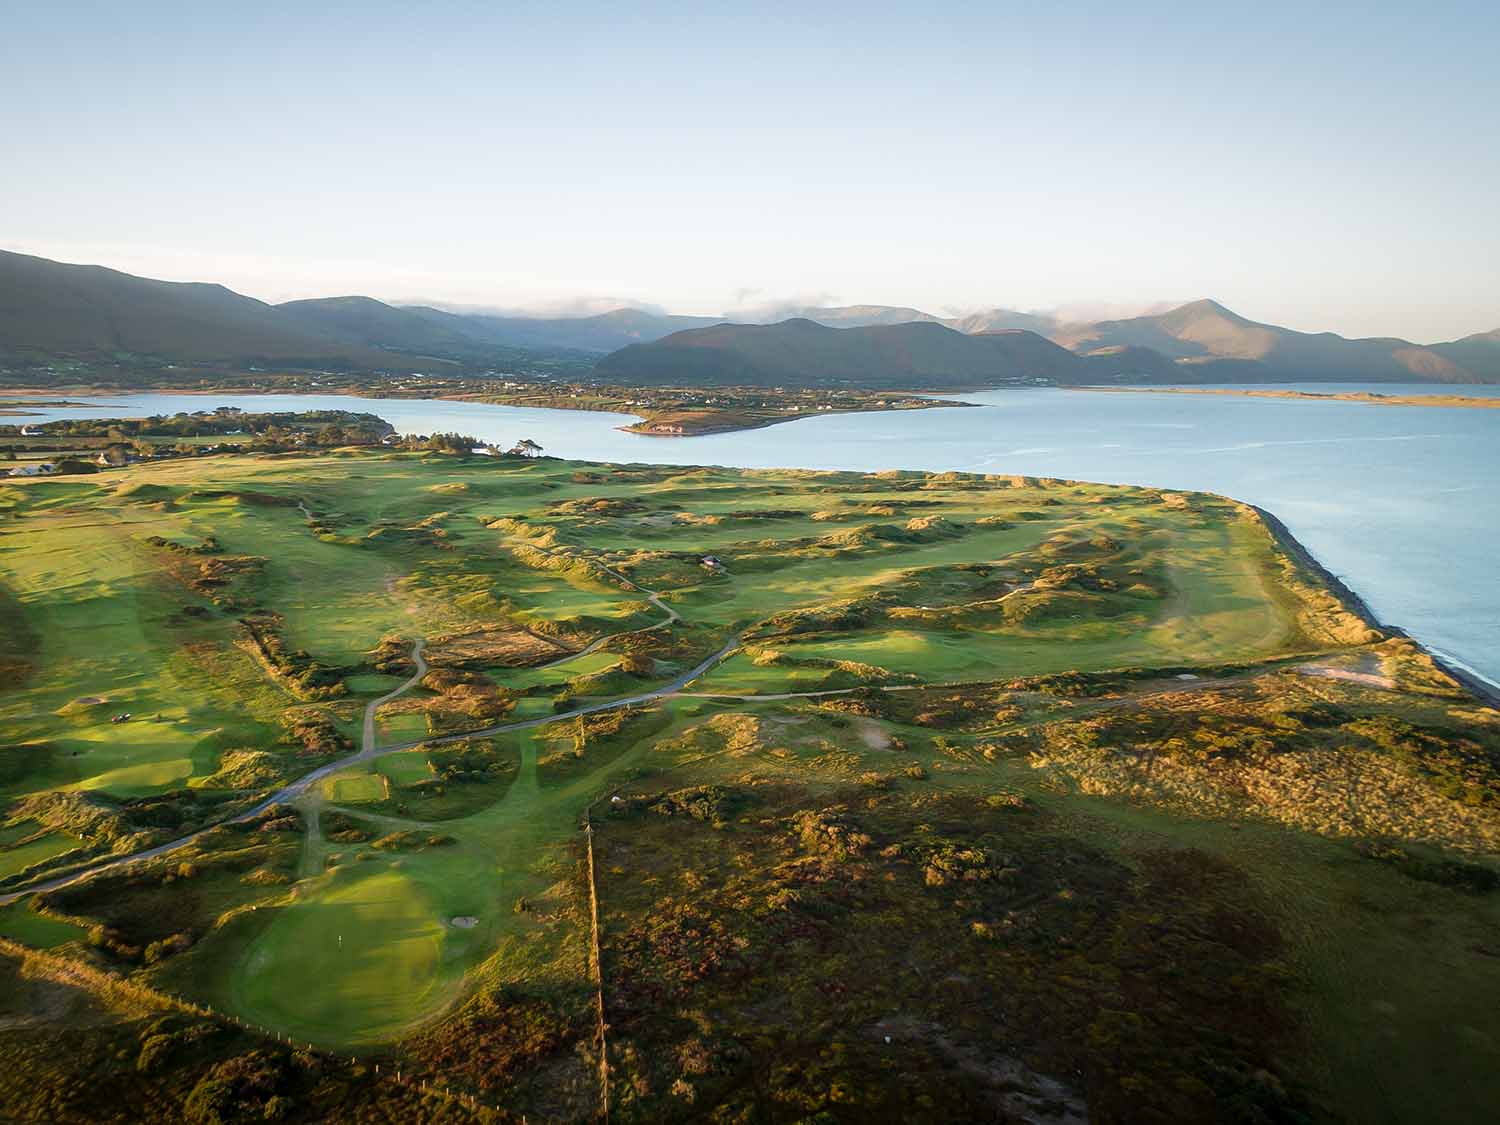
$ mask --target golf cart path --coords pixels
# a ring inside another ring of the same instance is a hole
[[[4,894],[0,894],[0,907],[28,895],[53,891],[136,862],[153,859],[179,849],[221,826],[252,820],[276,805],[289,803],[306,794],[312,786],[331,775],[391,753],[526,730],[587,715],[623,709],[669,697],[686,695],[685,689],[740,648],[743,640],[737,634],[710,656],[664,685],[625,697],[599,701],[562,712],[381,747],[376,738],[376,715],[379,707],[415,687],[428,672],[423,637],[414,640],[411,655],[416,671],[395,689],[367,703],[363,719],[362,744],[357,752],[323,765],[278,790],[244,812],[174,840]],[[557,664],[586,655],[617,636],[666,628],[684,619],[654,591],[648,590],[595,559],[595,564],[630,589],[639,593],[667,615],[664,620],[646,628],[603,637],[586,648],[552,663]],[[867,689],[864,687],[764,694],[702,693],[701,698],[760,702],[840,696]],[[1216,684],[1216,679],[1173,685],[1172,691],[1192,691]],[[884,686],[882,691],[910,691],[942,685],[921,683]],[[1004,596],[1023,592],[1019,587]]]
[[[313,785],[333,774],[385,755],[425,745],[444,744],[476,737],[488,737],[609,710],[627,707],[676,694],[739,647],[737,636],[709,658],[662,687],[628,697],[591,704],[560,713],[436,738],[421,739],[384,747],[378,745],[375,722],[379,707],[407,692],[424,678],[429,668],[424,656],[425,638],[416,638],[410,655],[416,671],[393,690],[368,702],[363,717],[361,746],[355,753],[325,764],[280,789],[242,813],[173,840],[137,852],[111,858],[76,871],[0,895],[0,906],[8,905],[27,895],[51,892],[124,866],[160,857],[189,844],[217,828],[254,819],[276,805],[288,803],[306,794]],[[585,656],[619,636],[668,628],[682,619],[680,614],[661,599],[659,593],[640,586],[619,572],[595,560],[600,568],[630,589],[640,593],[667,616],[662,621],[645,628],[601,637],[584,649],[553,662],[548,667]],[[303,501],[298,501],[305,515],[312,518]]]
[[[425,745],[438,745],[528,729],[581,716],[630,707],[676,694],[735,651],[742,643],[736,636],[711,656],[663,686],[626,697],[598,702],[558,713],[437,737],[420,739],[382,747],[375,740],[375,715],[379,707],[411,689],[427,674],[428,666],[422,655],[424,640],[414,642],[412,656],[417,671],[393,691],[371,701],[365,709],[362,746],[358,751],[320,767],[285,786],[242,813],[169,842],[123,856],[114,857],[93,866],[1,895],[0,906],[7,905],[27,895],[50,892],[133,863],[153,859],[177,850],[220,827],[254,819],[276,805],[289,803],[307,792],[317,782],[344,769],[389,754]]]
[[[321,767],[284,787],[243,813],[163,844],[124,856],[114,857],[88,868],[0,896],[0,905],[6,905],[28,894],[49,892],[131,863],[152,859],[180,848],[223,825],[243,822],[260,815],[271,807],[301,794],[317,781],[350,765],[369,760],[378,754],[375,730],[375,717],[379,707],[409,690],[427,674],[428,666],[422,654],[425,642],[419,638],[413,644],[412,656],[416,669],[412,676],[391,691],[369,702],[364,713],[362,746],[357,752]]]
[[[628,588],[644,595],[647,601],[666,615],[662,621],[644,627],[601,636],[580,650],[568,653],[552,661],[536,666],[536,670],[546,670],[594,653],[610,642],[620,637],[657,631],[668,628],[682,619],[681,615],[673,608],[662,600],[658,592],[645,589],[622,574],[595,558],[589,558],[595,565]]]

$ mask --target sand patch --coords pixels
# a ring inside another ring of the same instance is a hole
[[[475,916],[457,916],[449,920],[451,925],[456,928],[463,929],[471,929],[477,926],[479,919]]]
[[[1389,677],[1368,672],[1363,672],[1323,665],[1301,666],[1298,670],[1302,675],[1326,678],[1355,683],[1387,690],[1396,690],[1396,683]]]
[[[490,628],[443,638],[427,648],[425,655],[429,664],[435,667],[462,665],[485,667],[495,666],[512,667],[533,666],[571,654],[567,648],[520,629]]]

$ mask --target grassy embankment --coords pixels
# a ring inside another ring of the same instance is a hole
[[[934,1117],[992,1111],[1009,1090],[1110,1114],[1184,1119],[1241,1110],[1462,1118],[1494,1095],[1494,963],[1483,932],[1499,920],[1490,861],[1500,839],[1500,729],[1405,641],[1381,641],[1280,552],[1254,513],[1215,497],[1009,478],[728,471],[486,461],[371,453],[214,459],[12,486],[1,531],[7,671],[0,855],[13,884],[111,850],[125,852],[211,822],[356,747],[363,704],[401,682],[411,637],[427,639],[428,679],[377,715],[382,747],[496,726],[651,690],[738,637],[741,647],[681,694],[620,711],[400,751],[351,767],[249,826],[219,829],[135,873],[111,873],[0,912],[0,933],[83,956],[305,1040],[377,1051],[528,1113],[582,1114],[593,1104],[585,887],[578,863],[578,819],[595,802],[610,1046],[621,1113],[650,1118],[709,1103]],[[665,629],[642,590],[655,590],[683,619]],[[950,1074],[942,1083],[895,1081],[889,1060],[909,1075]]]

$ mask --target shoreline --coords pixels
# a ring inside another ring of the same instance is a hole
[[[1281,519],[1260,505],[1248,504],[1271,532],[1278,544],[1298,563],[1320,578],[1349,611],[1370,627],[1383,633],[1412,641],[1446,675],[1483,705],[1500,711],[1500,687],[1433,651],[1430,647],[1401,627],[1381,621],[1362,597],[1322,563],[1296,537]]]
[[[0,409],[0,417],[33,418],[19,398],[51,398],[33,405],[86,409],[92,404],[73,401],[67,395],[104,399],[138,395],[333,396],[353,397],[368,401],[433,401],[527,409],[567,410],[582,413],[621,413],[637,419],[614,429],[646,437],[671,438],[706,436],[750,431],[820,416],[895,412],[975,405],[914,392],[868,392],[931,400],[900,405],[829,409],[811,408],[790,414],[746,417],[736,409],[663,410],[647,415],[633,409],[617,410],[610,406],[573,403],[565,405],[502,401],[482,391],[424,394],[416,391],[395,393],[378,388],[348,387],[299,390],[223,387],[113,389],[78,386],[61,391],[24,388],[3,391],[0,396],[6,407]]]
[[[1363,598],[1307,549],[1280,518],[1257,504],[1241,501],[1255,511],[1284,550],[1306,569],[1318,576],[1350,611],[1371,628],[1413,641],[1445,675],[1487,707],[1500,710],[1500,686],[1452,658],[1438,653],[1402,627],[1381,621]],[[694,437],[754,430],[825,414],[900,413],[903,408],[891,408],[885,411],[822,411],[782,418],[758,420],[749,425],[692,432],[653,432],[635,427],[649,424],[645,417],[635,424],[613,427],[618,431],[645,437]],[[222,394],[253,396],[325,394],[344,395],[370,402],[391,401],[420,401],[422,396],[385,394],[375,395],[336,390],[314,392],[216,388],[175,391],[148,390],[124,392],[128,394],[189,394],[207,396]],[[1195,390],[1191,388],[1137,388],[1069,387],[1058,390],[1087,390],[1123,393],[1183,393],[1252,395],[1256,392]],[[475,397],[433,396],[430,401],[510,406],[515,409],[549,409],[593,413],[602,411],[576,407],[542,407],[489,402]],[[69,392],[30,390],[6,390],[5,394],[19,398],[50,395],[52,402],[67,401]],[[973,406],[977,404],[939,400],[934,405]],[[1327,400],[1334,396],[1308,396],[1296,391],[1296,396]],[[1292,397],[1273,392],[1265,397]],[[85,409],[89,404],[67,403]],[[1500,407],[1500,395],[1492,403]]]
[[[1368,391],[1345,391],[1313,392],[1309,391],[1260,389],[1259,385],[1247,384],[1240,387],[1173,387],[1085,385],[1064,387],[1059,389],[1099,393],[1140,394],[1170,394],[1273,399],[1320,402],[1346,402],[1367,405],[1402,406],[1460,409],[1500,409],[1500,396],[1474,396],[1435,390],[1430,394],[1413,394],[1391,395]],[[1464,384],[1433,384],[1437,386],[1464,386]]]
[[[655,430],[647,428],[653,424],[649,418],[630,425],[615,427],[619,431],[650,437],[669,438],[698,437],[753,431],[791,422],[815,418],[877,413],[898,413],[951,407],[971,407],[977,404],[937,399],[930,404],[922,406],[903,406],[869,409],[843,409],[815,410],[786,416],[757,419],[740,424],[693,429],[669,430]]]

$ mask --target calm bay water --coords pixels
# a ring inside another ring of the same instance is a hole
[[[961,396],[978,407],[819,417],[754,431],[692,438],[653,438],[617,430],[632,419],[621,415],[517,408],[427,400],[376,400],[327,395],[127,395],[87,401],[84,408],[41,408],[21,422],[67,417],[131,417],[228,405],[250,410],[344,409],[377,413],[403,432],[457,431],[506,445],[528,436],[554,455],[591,460],[874,471],[889,468],[1024,474],[1218,492],[1260,505],[1277,514],[1318,558],[1364,597],[1381,620],[1402,626],[1442,655],[1500,685],[1500,410],[1381,406],[1337,402],[1168,394],[1109,394],[1038,389],[985,392]],[[1433,393],[1434,387],[1337,387],[1393,394]],[[1451,394],[1497,394],[1500,388],[1451,388]]]

